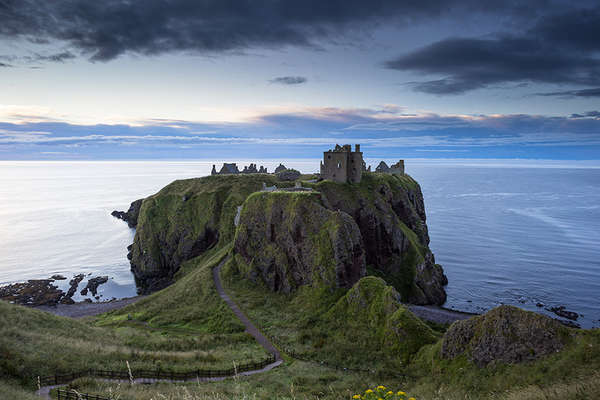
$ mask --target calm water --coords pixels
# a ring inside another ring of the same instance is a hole
[[[432,248],[439,263],[443,265],[449,279],[447,307],[480,312],[503,303],[541,311],[535,304],[539,302],[546,306],[563,305],[584,315],[579,321],[584,327],[600,326],[600,169],[552,168],[508,168],[488,165],[470,166],[407,160],[407,171],[420,182],[424,193]],[[152,194],[175,179],[208,175],[213,162],[0,162],[0,284],[35,278],[45,278],[58,272],[70,278],[77,273],[109,276],[112,280],[98,289],[103,299],[135,295],[135,288],[126,256],[126,246],[132,242],[134,233],[125,223],[110,216],[112,209],[126,210],[131,201]],[[304,172],[317,171],[318,159],[285,163]],[[279,162],[259,162],[272,170]]]

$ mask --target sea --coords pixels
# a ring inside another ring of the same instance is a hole
[[[502,304],[509,304],[555,316],[548,309],[559,306],[581,314],[577,322],[584,328],[600,327],[600,167],[581,163],[507,160],[416,160],[406,160],[406,171],[420,183],[424,196],[432,251],[448,277],[446,308],[480,313]],[[132,243],[135,231],[109,213],[114,210],[127,210],[131,201],[153,194],[174,180],[209,175],[213,164],[220,165],[219,161],[0,161],[0,286],[30,279],[43,279],[55,274],[62,274],[67,280],[55,282],[65,290],[73,275],[83,273],[88,278],[107,275],[110,280],[99,288],[100,301],[135,296],[136,288],[127,258],[127,246]],[[285,165],[307,173],[318,171],[319,160],[283,160]],[[273,170],[281,160],[254,161]],[[250,161],[229,159],[246,166]],[[73,300],[81,300],[85,297],[77,293]],[[375,166],[379,160],[366,160]]]

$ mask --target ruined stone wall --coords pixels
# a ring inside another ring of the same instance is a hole
[[[363,161],[362,152],[353,152],[348,154],[349,161],[348,168],[348,181],[352,183],[360,183],[362,175]]]

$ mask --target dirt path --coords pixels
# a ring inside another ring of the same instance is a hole
[[[275,355],[276,361],[281,361],[281,355],[277,348],[260,332],[226,293],[223,288],[220,277],[220,272],[221,268],[228,259],[227,256],[219,265],[213,269],[213,278],[216,288],[218,294],[228,305],[244,325],[246,328],[246,332],[253,336],[262,347],[269,353]]]
[[[228,259],[226,257],[218,266],[213,269],[213,278],[216,288],[218,294],[228,305],[246,328],[246,332],[252,335],[267,352],[275,356],[275,362],[269,364],[263,368],[239,373],[238,376],[248,376],[261,373],[266,372],[278,366],[283,363],[280,352],[277,349],[256,327],[243,313],[239,308],[227,294],[223,288],[219,274],[221,268]],[[134,298],[105,303],[83,303],[72,305],[62,305],[55,307],[40,306],[36,308],[63,316],[78,318],[86,316],[95,315],[121,307],[139,300],[141,297]],[[50,395],[51,390],[65,385],[42,386],[37,392],[37,395],[46,399],[52,399]],[[135,383],[141,383],[145,384],[163,382],[176,382],[181,383],[187,381],[181,380],[157,379],[151,379],[139,378],[134,380]],[[228,376],[221,377],[201,378],[195,378],[188,380],[188,382],[207,381],[219,381],[232,377]]]

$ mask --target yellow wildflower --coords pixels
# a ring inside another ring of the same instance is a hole
[[[373,393],[373,390],[369,389],[368,390],[367,389],[365,393],[369,394],[367,393]]]
[[[398,391],[397,394],[399,396],[405,396],[406,394],[406,393],[402,391]]]
[[[389,391],[385,394],[388,395],[393,395],[393,392],[391,391]]]
[[[379,390],[385,390],[386,389],[385,386],[381,386],[381,385],[376,388]]]
[[[409,400],[417,400],[413,397],[410,397]]]
[[[359,399],[362,397],[358,394],[357,394],[353,396],[353,399]]]

